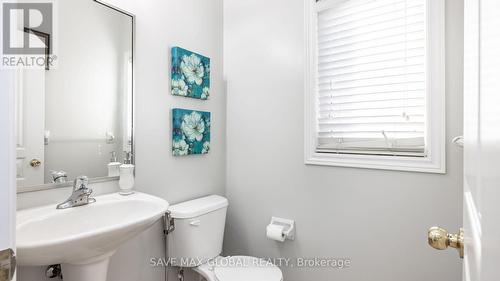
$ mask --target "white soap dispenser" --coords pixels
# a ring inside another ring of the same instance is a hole
[[[120,169],[120,177],[119,184],[120,190],[119,194],[123,195],[127,195],[134,194],[132,190],[134,186],[135,182],[134,173],[135,165],[131,164],[132,162],[132,153],[130,152],[124,151],[124,164],[121,165],[119,171]]]
[[[117,159],[116,152],[114,151],[111,152],[111,157],[110,162],[108,165],[108,176],[111,177],[119,177],[120,175],[120,169],[121,163],[117,161]]]

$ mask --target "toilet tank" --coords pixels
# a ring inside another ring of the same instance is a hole
[[[175,230],[167,236],[167,256],[172,266],[195,267],[221,254],[223,241],[226,213],[228,205],[228,200],[222,196],[213,195],[173,205],[168,207],[175,224]]]

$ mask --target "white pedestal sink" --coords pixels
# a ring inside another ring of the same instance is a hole
[[[62,264],[64,281],[106,281],[109,259],[123,243],[150,227],[165,214],[169,205],[165,200],[149,195],[141,193],[135,193],[128,196],[124,196],[117,194],[111,194],[95,197],[97,201],[89,205],[61,210],[57,210],[55,205],[46,206],[18,211],[17,216],[17,248],[18,264],[22,266],[45,266],[55,264]]]

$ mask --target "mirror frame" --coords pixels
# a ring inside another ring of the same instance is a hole
[[[136,110],[135,106],[136,102],[136,90],[135,86],[136,84],[135,80],[136,76],[136,44],[135,40],[136,28],[136,15],[125,10],[100,0],[89,0],[97,3],[105,7],[116,11],[130,17],[132,21],[132,115],[131,130],[132,134],[131,138],[132,144],[131,143],[132,162],[135,166],[136,153],[135,144],[135,116]],[[73,185],[73,180],[67,182],[58,184],[54,183],[49,183],[37,185],[22,187],[17,186],[17,194],[32,192],[55,189],[60,188],[69,187]],[[97,177],[95,178],[89,178],[89,184],[92,184],[105,182],[118,181],[120,177]],[[20,75],[18,72],[14,75]]]

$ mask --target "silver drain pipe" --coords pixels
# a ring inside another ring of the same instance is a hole
[[[180,281],[184,281],[184,270],[181,266],[178,271],[178,280]]]
[[[170,211],[167,211],[164,216],[163,220],[164,226],[163,233],[164,231],[165,243],[165,259],[169,258],[168,257],[168,241],[167,237],[170,233],[174,231],[175,229],[174,219],[171,216],[171,215]],[[169,277],[169,267],[171,267],[167,264],[165,268],[165,281],[168,281]],[[184,272],[182,268],[180,268],[178,274],[178,276],[179,280],[183,281],[184,279]]]

